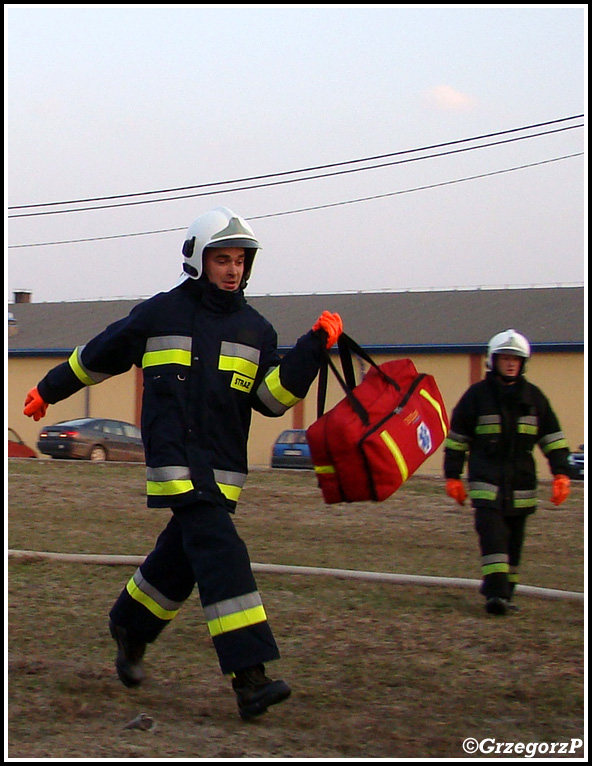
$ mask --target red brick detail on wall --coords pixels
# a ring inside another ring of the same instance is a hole
[[[301,399],[292,409],[292,427],[295,429],[304,429],[304,403]]]
[[[484,375],[483,360],[482,355],[478,354],[470,354],[470,384],[476,383],[482,379]]]

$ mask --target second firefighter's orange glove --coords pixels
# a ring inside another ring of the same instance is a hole
[[[36,422],[45,416],[48,406],[48,405],[40,395],[36,386],[28,392],[25,400],[23,414],[29,417],[33,417]]]
[[[557,506],[564,502],[570,494],[570,477],[559,474],[554,476],[552,491],[551,501]]]
[[[467,496],[463,481],[459,479],[448,478],[446,482],[446,491],[447,495],[457,502],[460,506],[464,505]]]
[[[326,348],[329,349],[336,343],[343,330],[343,323],[340,315],[336,313],[332,313],[328,311],[324,311],[313,326],[313,331],[324,330],[327,336]]]

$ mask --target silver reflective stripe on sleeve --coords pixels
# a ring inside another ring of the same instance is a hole
[[[268,408],[272,412],[277,415],[281,415],[301,400],[282,385],[280,377],[280,370],[279,366],[269,371],[265,377],[257,390],[257,396]]]
[[[470,439],[466,436],[451,430],[450,429],[444,443],[444,447],[453,450],[465,452],[470,449]]]
[[[538,443],[544,454],[546,454],[555,449],[568,448],[567,442],[562,431],[560,431],[541,437]]]

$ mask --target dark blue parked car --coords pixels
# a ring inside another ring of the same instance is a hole
[[[272,452],[271,464],[271,468],[310,469],[313,467],[308,443],[306,439],[306,431],[302,429],[292,429],[283,431],[274,444]]]
[[[584,467],[585,457],[584,446],[583,444],[579,446],[579,451],[570,453],[568,459],[570,467],[570,478],[578,480],[584,480]]]

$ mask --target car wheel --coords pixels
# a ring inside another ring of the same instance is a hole
[[[89,460],[96,462],[101,462],[107,460],[107,454],[104,448],[100,445],[96,445],[91,448],[89,456]]]

